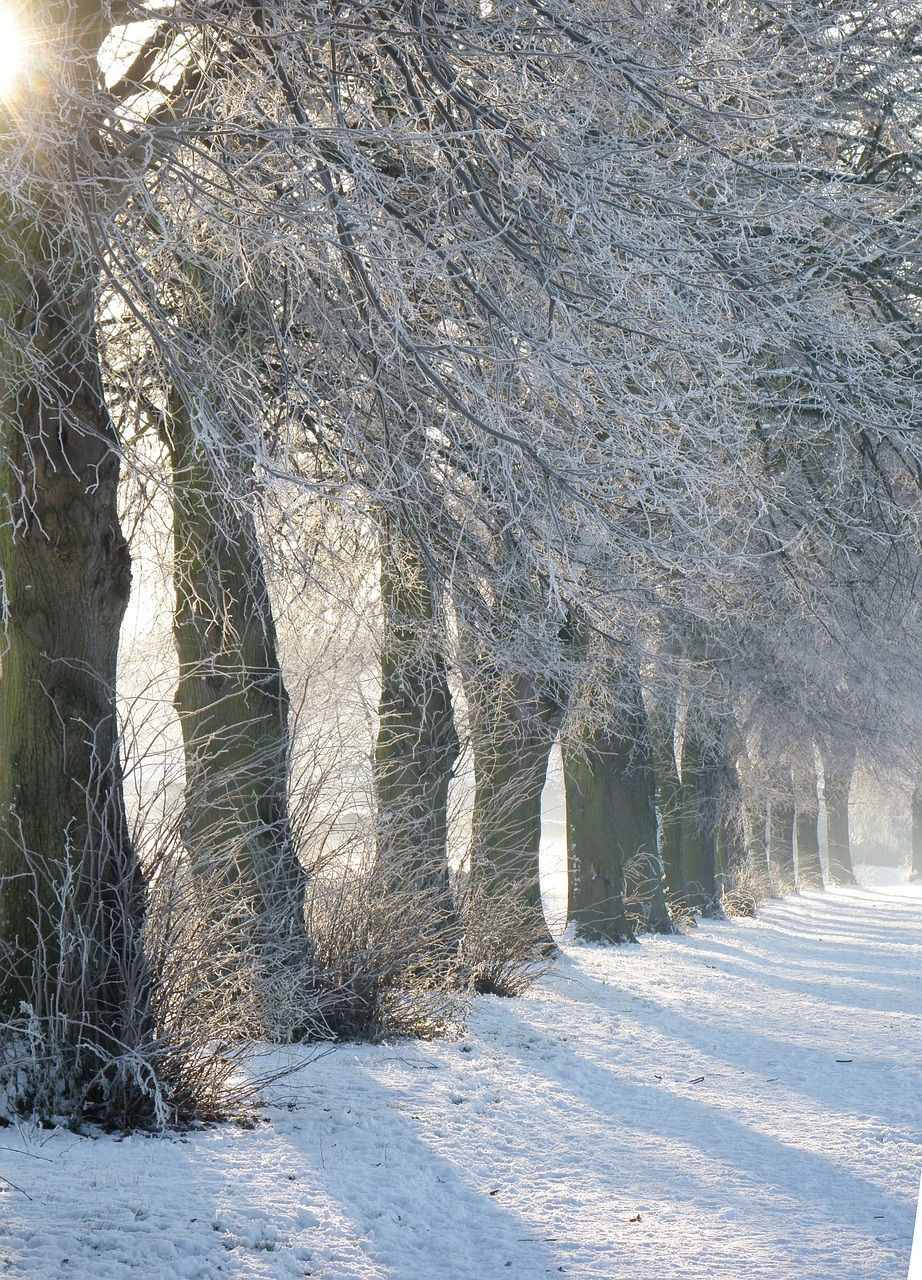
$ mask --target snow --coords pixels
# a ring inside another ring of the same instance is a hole
[[[704,923],[688,935],[613,949],[567,944],[556,968],[522,1000],[477,999],[461,1040],[277,1052],[293,1073],[272,1086],[252,1128],[230,1123],[170,1138],[81,1136],[20,1125],[0,1130],[0,1206],[0,1277],[111,1280],[284,1280],[305,1275],[330,1280],[531,1280],[560,1275],[587,1280],[906,1280],[922,1158],[922,889],[891,885],[802,895],[764,905],[756,919]]]
[[[922,1179],[920,1179],[919,1200],[917,1205],[916,1218],[909,1269],[908,1280],[922,1280]]]

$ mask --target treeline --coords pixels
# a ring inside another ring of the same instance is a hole
[[[230,1040],[438,1030],[467,991],[517,991],[553,945],[542,911],[538,861],[541,798],[552,743],[562,742],[568,817],[570,917],[583,935],[615,942],[775,889],[820,885],[817,762],[822,760],[832,882],[849,881],[848,792],[858,756],[911,789],[918,774],[920,465],[919,416],[920,34],[906,5],[650,4],[204,2],[173,6],[46,0],[23,13],[24,66],[0,113],[4,234],[0,287],[4,649],[0,674],[0,1005],[7,1107],[131,1124],[216,1108]],[[141,731],[125,752],[118,652],[135,557],[159,557],[171,582],[174,659],[153,648],[147,697],[162,746]],[[365,697],[369,804],[354,806],[329,783],[363,735],[344,707]],[[471,839],[452,852],[450,802],[465,758],[472,760]],[[313,640],[352,657],[330,676]],[[158,752],[165,742],[182,768],[179,795]]]

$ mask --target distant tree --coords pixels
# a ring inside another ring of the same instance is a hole
[[[917,785],[912,791],[911,812],[911,866],[910,879],[915,880],[922,879],[922,787]]]
[[[819,816],[818,783],[811,742],[809,751],[795,756],[793,769],[796,811],[797,888],[822,889],[823,885],[818,828]]]
[[[769,822],[769,864],[776,882],[782,892],[788,892],[794,888],[796,876],[794,855],[795,795],[790,763],[783,763],[776,767],[772,781]]]
[[[855,750],[848,742],[821,742],[820,747],[823,764],[823,787],[827,821],[828,843],[828,879],[833,885],[854,884],[855,878],[851,857],[849,822],[849,798],[856,760]]]

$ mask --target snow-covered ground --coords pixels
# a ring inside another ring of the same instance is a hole
[[[331,1280],[527,1280],[559,1275],[596,1280],[906,1280],[922,1151],[922,894],[906,886],[805,895],[766,905],[757,919],[704,924],[691,934],[618,949],[569,946],[554,971],[523,1000],[479,998],[463,1039],[452,1042],[339,1047],[321,1057],[292,1055],[295,1073],[273,1087],[253,1130],[229,1124],[169,1139],[88,1137],[11,1126],[0,1132],[0,1172],[9,1182],[0,1195],[0,1275],[25,1278],[252,1280],[309,1276]]]

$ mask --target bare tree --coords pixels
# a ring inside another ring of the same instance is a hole
[[[558,632],[574,605],[617,655],[628,637],[651,663],[669,650],[669,634],[709,633],[684,690],[685,887],[709,899],[717,890],[722,714],[780,687],[785,711],[825,742],[831,725],[896,701],[873,687],[914,668],[872,621],[850,650],[849,624],[910,595],[918,562],[919,56],[911,11],[891,0],[851,10],[663,3],[617,10],[511,2],[311,8],[299,0],[117,12],[88,2],[46,6],[50,82],[4,116],[2,158],[7,204],[2,326],[6,516],[0,541],[7,643],[0,680],[0,934],[7,952],[3,1012],[42,1002],[28,952],[72,963],[52,925],[73,865],[80,867],[79,928],[92,943],[93,1034],[121,1037],[129,1003],[144,1004],[140,874],[124,828],[115,697],[117,637],[129,586],[128,556],[115,509],[121,450],[103,393],[98,344],[106,331],[109,391],[140,405],[131,334],[144,335],[174,460],[181,710],[195,789],[208,796],[188,828],[199,850],[219,828],[240,833],[242,870],[296,920],[301,880],[284,806],[288,712],[253,516],[263,484],[385,513],[426,568],[423,595],[390,613],[426,613],[448,583],[462,621],[476,763],[475,858],[539,909],[537,804],[551,743],[570,695]],[[438,686],[444,764],[451,754],[442,656],[434,645],[423,664]],[[380,794],[395,781],[384,764],[395,698],[382,690]],[[256,298],[261,328],[257,351],[230,325]],[[200,315],[176,307],[174,280],[201,284]],[[663,850],[671,819],[669,767],[660,780]],[[426,675],[410,698],[414,726],[426,725]],[[819,711],[797,693],[824,667]],[[841,811],[842,769],[829,766],[825,791]],[[428,817],[441,844],[441,766]],[[662,762],[678,727],[667,718],[656,734]],[[773,610],[790,632],[758,639]],[[415,783],[400,797],[401,819],[412,811]],[[601,727],[621,742],[624,723]]]
[[[4,510],[0,535],[6,645],[0,675],[0,1017],[15,1020],[25,1006],[37,1018],[62,1017],[67,1041],[85,1045],[79,1071],[106,1092],[100,1061],[140,1048],[147,1032],[145,981],[140,932],[145,899],[140,870],[129,837],[123,801],[115,691],[118,639],[131,581],[129,554],[117,516],[118,447],[103,392],[97,349],[96,311],[99,294],[99,249],[84,217],[87,194],[105,180],[99,123],[110,105],[100,89],[97,58],[109,26],[102,8],[91,4],[49,6],[40,13],[51,73],[41,93],[24,87],[22,109],[3,113],[2,158],[6,205],[0,325]],[[128,1112],[144,1091],[138,1080],[124,1082],[124,1107]]]

